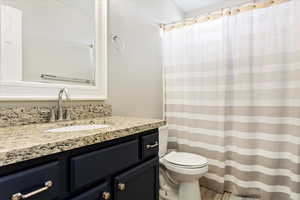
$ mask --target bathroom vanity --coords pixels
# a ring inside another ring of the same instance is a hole
[[[165,121],[115,117],[108,117],[90,120],[79,120],[75,122],[65,122],[50,124],[42,124],[0,128],[0,200],[20,200],[24,199],[33,200],[106,200],[110,199],[119,200],[158,200],[158,191],[159,187],[158,178],[159,169],[158,150],[158,127],[163,125]],[[97,129],[96,130],[55,133],[44,131],[51,128],[75,125],[73,124],[92,124],[96,123],[110,124],[109,128]],[[3,136],[6,130],[8,136]]]

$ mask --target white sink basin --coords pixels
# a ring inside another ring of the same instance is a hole
[[[110,126],[108,125],[104,125],[100,124],[98,125],[84,125],[68,126],[60,128],[52,129],[46,131],[49,132],[54,133],[61,132],[69,132],[80,131],[91,130],[98,129],[107,128]]]

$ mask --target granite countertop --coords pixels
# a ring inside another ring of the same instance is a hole
[[[32,159],[82,147],[131,135],[141,132],[157,128],[165,124],[165,120],[148,119],[125,117],[104,117],[102,118],[95,118],[91,119],[52,123],[17,126],[8,127],[4,128],[0,128],[0,167],[15,163]],[[74,125],[85,125],[88,124],[110,124],[108,128],[97,129],[85,131],[65,132],[54,133],[46,132],[50,129]]]

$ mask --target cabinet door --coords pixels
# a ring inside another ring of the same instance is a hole
[[[154,157],[158,155],[159,147],[159,136],[158,132],[154,133],[153,134],[141,137],[141,144],[142,154],[141,152],[142,158],[143,160],[148,159],[152,157]]]
[[[78,156],[71,158],[71,187],[72,191],[79,189],[90,184],[98,181],[102,179],[107,176],[114,174],[123,170],[139,162],[139,144],[138,140],[132,141],[110,147]]]
[[[0,200],[16,200],[20,199],[33,200],[53,200],[58,198],[61,192],[61,183],[62,179],[60,176],[60,167],[59,162],[53,162],[39,166],[12,174],[6,176],[0,177]]]
[[[159,184],[158,180],[159,166],[158,157],[142,164],[137,167],[130,170],[114,178],[114,190],[115,200],[158,200],[158,194]]]
[[[109,192],[109,187],[107,183],[104,183],[100,185],[80,195],[76,197],[71,199],[72,200],[107,200],[111,199],[111,196]]]

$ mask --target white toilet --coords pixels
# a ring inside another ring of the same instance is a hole
[[[201,200],[200,189],[199,184],[199,180],[208,170],[208,163],[207,159],[199,155],[190,153],[178,152],[173,151],[167,154],[168,127],[166,126],[159,129],[159,147],[160,165],[161,163],[160,172],[160,200]]]

